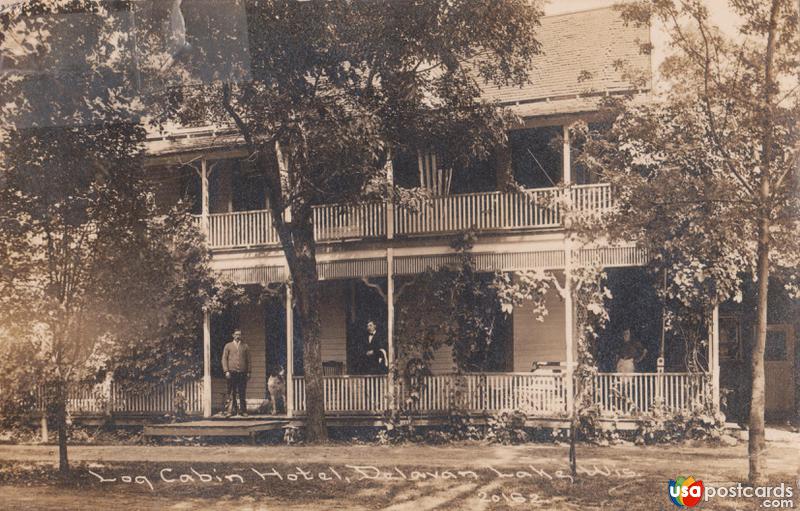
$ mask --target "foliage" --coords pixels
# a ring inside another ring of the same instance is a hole
[[[144,180],[143,153],[144,130],[136,121],[140,106],[129,70],[133,53],[126,51],[126,26],[112,2],[37,0],[20,4],[2,13],[2,51],[13,54],[24,72],[5,72],[0,80],[1,97],[15,98],[0,107],[0,294],[0,361],[2,372],[0,405],[4,419],[19,420],[32,413],[33,395],[42,384],[47,413],[58,427],[61,470],[67,470],[67,400],[71,387],[101,380],[106,372],[118,370],[126,381],[137,382],[146,377],[180,380],[192,377],[199,366],[197,334],[202,308],[214,311],[236,293],[228,283],[218,281],[211,273],[206,252],[189,215],[179,208],[161,217]]]
[[[523,411],[515,410],[505,410],[499,412],[488,418],[487,423],[487,429],[485,439],[492,443],[498,443],[504,445],[511,445],[530,442],[531,438],[525,427],[525,422],[528,416]]]
[[[399,292],[395,332],[398,340],[397,364],[406,383],[412,385],[426,374],[427,368],[437,350],[444,346],[452,347],[453,362],[458,372],[481,371],[486,368],[489,347],[501,316],[498,288],[495,284],[492,276],[478,273],[470,251],[475,237],[469,233],[461,233],[451,245],[458,256],[458,262],[433,270],[427,270],[403,285]]]
[[[728,6],[737,19],[735,39],[713,24],[706,3],[682,0],[633,1],[621,7],[622,18],[631,23],[662,23],[669,39],[671,52],[660,68],[667,90],[659,90],[658,100],[646,105],[626,103],[612,115],[613,126],[606,136],[591,137],[579,162],[602,178],[610,181],[618,193],[619,207],[610,224],[611,238],[635,241],[650,251],[655,267],[666,275],[665,297],[705,313],[723,300],[741,298],[742,277],[749,273],[758,284],[757,333],[752,352],[752,387],[750,415],[750,478],[753,483],[763,477],[764,422],[764,355],[770,277],[781,276],[780,283],[793,281],[783,273],[797,273],[798,238],[796,234],[800,221],[798,158],[800,151],[800,131],[797,120],[800,115],[800,37],[797,4],[790,0],[755,2],[731,0]]]
[[[634,440],[637,444],[650,444],[673,443],[688,440],[718,440],[725,425],[724,418],[716,414],[707,407],[697,406],[687,412],[669,413],[664,411],[663,407],[655,407],[653,411],[637,418],[637,427]]]
[[[480,101],[482,87],[488,84],[525,84],[533,58],[541,50],[534,31],[542,12],[537,4],[521,0],[486,2],[439,0],[416,2],[331,0],[309,3],[286,0],[246,1],[251,69],[249,80],[190,85],[169,89],[159,120],[234,126],[255,169],[265,176],[269,206],[289,268],[303,334],[309,440],[325,439],[319,328],[316,251],[312,225],[312,205],[324,203],[353,203],[387,186],[388,161],[402,150],[437,150],[446,166],[455,167],[472,156],[486,157],[493,146],[504,140],[508,119],[495,105]]]

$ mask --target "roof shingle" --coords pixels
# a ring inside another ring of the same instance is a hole
[[[579,95],[616,92],[632,90],[634,86],[626,79],[624,70],[616,65],[621,61],[626,67],[645,74],[650,80],[650,56],[641,52],[641,44],[650,42],[650,35],[647,27],[626,26],[613,6],[599,9],[545,17],[541,19],[541,26],[537,32],[537,38],[542,44],[543,54],[535,57],[530,77],[531,83],[522,87],[504,87],[488,86],[484,92],[484,98],[510,105],[521,103],[534,103],[550,99],[546,108],[549,114],[558,109],[557,102],[564,100],[568,111],[575,107],[574,98]],[[526,115],[536,114],[536,108],[525,108]]]

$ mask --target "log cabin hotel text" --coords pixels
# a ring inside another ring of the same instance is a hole
[[[479,481],[494,479],[528,481],[536,480],[547,481],[561,480],[574,481],[568,469],[545,469],[530,465],[523,468],[506,469],[489,466],[478,469],[438,469],[399,467],[378,467],[371,465],[345,465],[337,467],[313,468],[294,467],[283,471],[273,467],[259,469],[251,467],[229,473],[218,473],[216,469],[198,470],[190,467],[188,471],[164,467],[150,474],[126,475],[102,473],[99,467],[87,470],[99,483],[140,485],[154,492],[158,485],[226,483],[241,484],[268,482],[273,483],[301,483],[307,481],[326,481],[345,484],[368,480],[419,481],[430,480]],[[590,477],[599,477],[613,479],[632,479],[642,475],[632,470],[606,465],[589,467],[578,467],[578,474]]]

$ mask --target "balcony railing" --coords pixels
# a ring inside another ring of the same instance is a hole
[[[414,209],[406,207],[397,209],[395,226],[399,235],[456,232],[466,230],[488,231],[527,228],[539,228],[558,227],[561,221],[560,208],[556,200],[558,189],[543,189],[516,193],[491,192],[463,194],[433,198],[423,201]]]
[[[344,205],[324,205],[314,207],[313,218],[315,239],[320,242],[360,239],[383,239],[396,236],[400,237],[452,233],[468,230],[501,232],[505,231],[556,228],[561,226],[566,202],[563,190],[558,188],[547,188],[516,192],[482,192],[421,199],[413,204],[389,208],[387,203],[375,203]],[[211,249],[238,248],[275,245],[280,241],[272,224],[271,213],[266,210],[209,214],[208,242]],[[610,184],[576,185],[569,189],[571,207],[578,213],[599,213],[607,210],[613,206]]]
[[[319,241],[326,241],[350,239],[381,238],[386,235],[386,217],[387,207],[386,203],[369,203],[356,205],[327,205],[315,207],[313,215],[315,239]]]
[[[209,215],[209,222],[208,243],[211,248],[228,248],[273,245],[279,242],[278,235],[272,224],[272,217],[269,211],[264,210],[215,214]]]

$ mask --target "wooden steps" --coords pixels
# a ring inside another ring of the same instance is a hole
[[[285,429],[291,422],[284,418],[236,418],[224,419],[208,418],[210,419],[196,420],[181,423],[159,424],[152,424],[144,426],[143,437],[249,437],[253,443],[257,435],[262,432]]]

